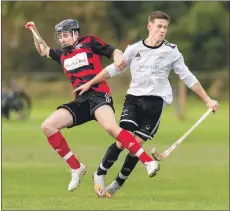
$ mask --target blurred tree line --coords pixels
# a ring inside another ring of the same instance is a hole
[[[179,49],[184,56],[187,64],[191,70],[208,72],[220,70],[228,69],[229,63],[229,2],[202,2],[198,1],[194,2],[187,1],[175,2],[147,2],[143,1],[137,2],[104,1],[98,2],[48,2],[44,1],[40,2],[2,2],[2,74],[3,78],[16,72],[24,74],[30,72],[55,72],[55,74],[62,74],[61,68],[55,62],[51,62],[47,59],[41,58],[34,47],[31,33],[23,27],[27,21],[34,21],[41,35],[50,47],[57,47],[53,36],[55,24],[64,19],[70,18],[78,20],[80,24],[82,34],[93,34],[100,37],[109,43],[124,51],[128,44],[147,37],[148,33],[146,28],[148,15],[153,11],[160,10],[168,13],[171,17],[171,22],[166,39],[170,42],[178,45]],[[110,62],[103,59],[104,65]]]

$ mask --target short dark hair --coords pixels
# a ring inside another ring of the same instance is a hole
[[[148,22],[153,22],[155,18],[156,19],[164,19],[168,21],[169,23],[170,21],[170,16],[167,14],[161,11],[155,11],[151,13],[148,18]]]

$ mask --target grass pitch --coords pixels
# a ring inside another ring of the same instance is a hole
[[[165,160],[161,162],[161,169],[155,178],[149,179],[142,163],[138,164],[135,170],[131,175],[122,189],[118,192],[114,198],[108,199],[98,198],[94,192],[93,186],[92,175],[97,168],[107,148],[114,140],[95,122],[91,122],[84,125],[67,130],[62,130],[72,150],[82,162],[88,165],[88,174],[84,176],[78,189],[74,192],[67,192],[67,186],[70,180],[70,174],[67,165],[50,147],[40,129],[40,124],[57,106],[65,101],[58,99],[54,101],[35,101],[31,118],[27,122],[11,121],[2,120],[2,210],[35,210],[52,210],[147,210],[211,210],[216,209],[229,210],[229,119],[228,102],[222,102],[216,115],[211,115],[195,129],[185,141]],[[208,109],[198,100],[190,102],[187,109],[187,118],[184,122],[176,119],[172,106],[165,109],[157,135],[152,141],[148,141],[144,148],[149,152],[152,147],[156,147],[158,151],[162,151],[173,143],[189,129],[201,116]],[[106,184],[112,182],[122,166],[127,151],[124,151],[106,177]],[[121,104],[116,104],[116,114],[118,120],[121,109]]]

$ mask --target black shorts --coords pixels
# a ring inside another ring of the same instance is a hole
[[[156,133],[160,123],[160,120],[163,109],[164,104],[162,98],[157,96],[135,96],[127,94],[126,97],[123,107],[123,110],[121,114],[120,123],[120,127],[134,133],[136,135],[146,141],[148,139],[152,139],[155,134]]]
[[[77,99],[66,104],[60,105],[57,109],[61,108],[65,108],[66,109],[72,114],[73,118],[73,125],[67,128],[70,128],[84,123],[92,120],[96,120],[94,116],[94,111],[95,113],[96,109],[104,105],[109,105],[115,112],[113,105],[113,100],[111,96],[109,94],[95,91],[91,89],[89,91],[78,97],[77,98]]]

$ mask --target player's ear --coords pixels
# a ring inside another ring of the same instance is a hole
[[[73,37],[77,40],[79,37],[80,36],[78,31],[74,31],[73,33]]]
[[[78,37],[79,36],[79,32],[77,31],[73,31],[73,36]]]
[[[147,25],[147,29],[150,30],[151,28],[151,26],[149,22]]]

